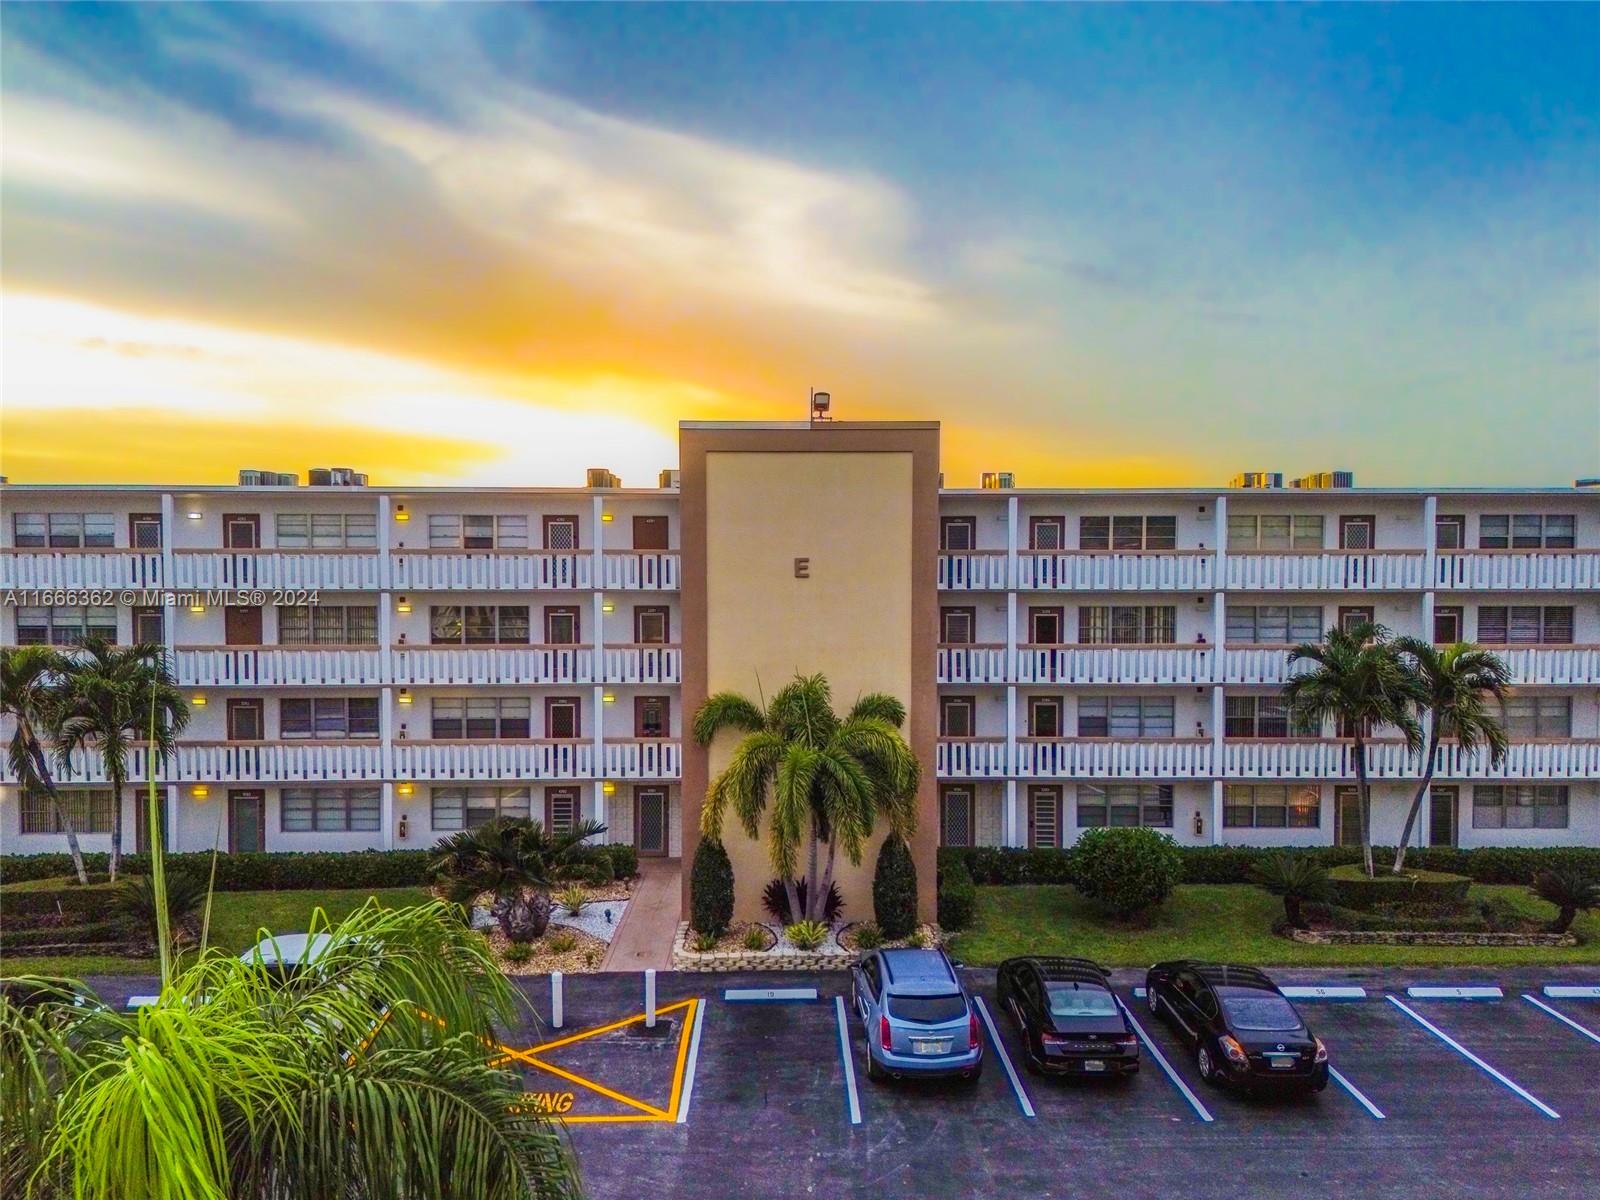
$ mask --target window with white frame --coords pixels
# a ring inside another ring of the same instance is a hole
[[[44,791],[29,790],[21,796],[19,834],[60,834],[65,832],[57,807],[64,811],[76,834],[103,834],[113,832],[113,797],[108,789],[57,788],[55,805]]]
[[[1478,829],[1565,829],[1569,827],[1569,788],[1565,785],[1541,784],[1508,784],[1504,785],[1476,785],[1473,791],[1473,828]]]
[[[1078,784],[1076,801],[1076,823],[1080,828],[1129,827],[1171,828],[1173,824],[1173,787],[1169,785],[1127,783],[1100,785]]]
[[[1241,551],[1258,550],[1321,550],[1324,545],[1324,516],[1316,514],[1229,514],[1227,521],[1228,549]]]
[[[435,605],[430,607],[430,641],[436,644],[528,644],[530,639],[528,605]]]
[[[1228,784],[1224,790],[1224,826],[1231,828],[1317,828],[1320,824],[1321,801],[1319,789],[1314,785],[1254,784]]]
[[[1313,727],[1294,722],[1282,695],[1231,695],[1226,698],[1225,736],[1232,738],[1251,738],[1264,739],[1318,736],[1319,731]]]
[[[315,549],[372,549],[376,547],[376,515],[368,513],[279,513],[275,515],[277,548],[286,549],[310,548]]]
[[[1323,610],[1321,606],[1249,605],[1230,605],[1226,609],[1225,637],[1228,642],[1238,644],[1273,645],[1288,645],[1319,641],[1323,634]]]
[[[1479,547],[1487,549],[1535,549],[1572,548],[1575,544],[1575,514],[1495,514],[1480,516],[1479,521]]]
[[[1090,516],[1079,517],[1079,549],[1086,550],[1122,551],[1169,550],[1176,547],[1176,516]]]
[[[476,827],[496,818],[529,819],[530,813],[530,789],[513,787],[481,787],[459,788],[433,788],[431,795],[432,828],[436,831],[450,831]]]
[[[1175,732],[1175,701],[1173,697],[1145,696],[1119,694],[1106,696],[1081,696],[1078,701],[1078,733],[1079,737],[1158,738],[1174,737]]]
[[[285,606],[278,609],[279,643],[285,645],[321,644],[326,645],[375,645],[377,641],[377,609],[375,605],[348,605],[321,604],[314,606]]]
[[[437,549],[526,549],[528,545],[528,517],[524,514],[432,514],[429,518],[429,547]]]
[[[374,786],[346,787],[284,788],[280,795],[280,828],[282,832],[377,832],[381,827],[381,788]]]
[[[1478,610],[1477,642],[1488,645],[1502,644],[1521,645],[1545,644],[1570,645],[1574,638],[1574,608],[1570,606],[1480,606]]]
[[[526,739],[531,737],[531,700],[525,696],[495,697],[436,697],[431,704],[431,737],[440,740],[489,740]]]
[[[88,638],[100,638],[114,644],[118,641],[116,608],[112,606],[23,606],[16,609],[16,636],[18,645],[39,645],[74,646],[83,644]]]
[[[379,735],[379,700],[375,697],[319,697],[315,698],[283,698],[280,702],[280,737],[291,740],[306,739],[348,740],[374,738]]]
[[[90,548],[115,546],[115,515],[108,513],[52,513],[13,513],[13,544],[18,548]]]
[[[1572,701],[1570,696],[1524,694],[1507,697],[1501,705],[1502,728],[1509,737],[1521,739],[1532,738],[1566,738],[1572,735]]]
[[[975,798],[973,790],[970,786],[952,786],[941,789],[941,816],[940,845],[956,847],[970,847],[976,845]]]
[[[1085,644],[1175,644],[1176,606],[1157,605],[1137,606],[1111,606],[1095,605],[1079,607],[1079,642]]]

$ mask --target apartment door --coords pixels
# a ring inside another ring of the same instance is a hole
[[[231,789],[228,794],[228,848],[231,853],[259,853],[265,851],[265,800],[263,791]]]
[[[546,787],[544,797],[544,811],[543,820],[546,829],[553,833],[565,833],[574,829],[579,818],[580,805],[578,788],[572,787]]]
[[[263,620],[261,607],[230,605],[224,608],[225,644],[232,646],[258,646],[263,644]]]
[[[224,547],[231,549],[255,549],[260,547],[260,514],[224,514],[223,521]]]
[[[129,545],[136,549],[159,549],[162,544],[162,526],[160,513],[130,513],[129,518]]]
[[[135,789],[134,799],[135,829],[135,853],[144,854],[151,852],[148,814],[149,804],[148,789],[144,787]],[[163,788],[158,793],[158,818],[163,840],[163,847],[168,848],[166,835],[167,825],[167,808]]]
[[[557,697],[547,697],[545,702],[546,738],[552,740],[574,740],[581,737],[580,724],[580,702],[577,698]]]
[[[1371,606],[1341,606],[1338,610],[1338,620],[1339,628],[1346,631],[1350,631],[1362,624],[1372,624],[1375,619],[1375,609]]]
[[[637,550],[668,550],[668,518],[663,515],[652,516],[636,515],[633,519],[633,548]]]
[[[1432,846],[1454,847],[1457,843],[1458,788],[1451,786],[1432,786],[1430,790],[1428,844]]]
[[[635,737],[643,739],[666,738],[670,732],[669,698],[664,696],[637,696],[635,700]]]
[[[1440,550],[1459,550],[1466,546],[1466,519],[1464,515],[1441,515],[1436,518],[1435,536],[1436,540],[1436,548]]]
[[[1037,696],[1029,698],[1029,736],[1040,738],[1053,738],[1062,736],[1062,703],[1060,697],[1050,696]]]
[[[1375,544],[1375,517],[1370,515],[1364,516],[1341,516],[1339,521],[1340,539],[1340,548],[1352,550],[1371,550]]]
[[[975,549],[975,519],[969,516],[941,516],[941,550],[956,552],[965,552]]]
[[[668,801],[665,789],[654,787],[635,788],[634,798],[635,822],[635,847],[640,856],[666,856],[668,848]]]
[[[670,641],[670,609],[659,606],[635,606],[634,611],[634,641],[639,644],[664,644]]]
[[[1036,645],[1058,645],[1063,642],[1064,612],[1063,607],[1029,607],[1029,643]]]
[[[1335,843],[1341,846],[1360,846],[1362,842],[1359,794],[1355,787],[1338,787],[1335,792]]]
[[[1437,645],[1451,645],[1464,640],[1463,608],[1454,606],[1435,608],[1433,640]]]
[[[1029,531],[1029,549],[1040,551],[1053,551],[1063,549],[1065,518],[1060,516],[1030,516]]]
[[[142,606],[133,608],[133,623],[134,639],[136,643],[162,645],[165,640],[164,626],[165,618],[164,609],[160,606]]]
[[[1061,845],[1061,818],[1062,788],[1055,786],[1037,786],[1029,788],[1028,799],[1028,844],[1030,848],[1055,848]]]
[[[263,706],[260,698],[246,699],[231,699],[226,702],[227,731],[228,741],[258,741],[264,738]]]

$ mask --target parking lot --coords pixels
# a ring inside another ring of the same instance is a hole
[[[1509,971],[1273,971],[1279,985],[1359,986],[1365,999],[1295,1001],[1329,1047],[1337,1077],[1322,1094],[1301,1099],[1250,1099],[1203,1085],[1183,1044],[1144,1007],[1142,972],[1117,971],[1113,981],[1147,1042],[1139,1075],[1127,1081],[1042,1079],[1024,1070],[1015,1030],[996,1005],[993,970],[963,970],[968,989],[983,1000],[1004,1056],[985,1029],[986,1066],[977,1084],[865,1081],[859,1027],[847,1021],[848,1069],[839,1031],[848,978],[841,974],[659,975],[656,1028],[645,1028],[643,979],[635,974],[580,975],[564,981],[562,1028],[552,1028],[550,983],[542,976],[519,979],[531,1009],[504,1041],[535,1105],[565,1121],[595,1200],[815,1196],[1225,1197],[1246,1195],[1595,1198],[1600,1188],[1600,998],[1555,997],[1543,990],[1552,985],[1600,986],[1600,972],[1590,967]],[[1488,984],[1502,988],[1501,999],[1417,999],[1407,989]],[[816,1000],[729,1000],[729,990],[816,989]],[[96,980],[113,1002],[138,980]]]

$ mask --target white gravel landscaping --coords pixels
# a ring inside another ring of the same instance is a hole
[[[592,901],[584,906],[582,913],[574,917],[558,904],[553,906],[550,924],[569,927],[609,944],[628,904],[626,900]],[[472,911],[472,928],[477,929],[498,928],[498,924],[487,906],[475,906]]]

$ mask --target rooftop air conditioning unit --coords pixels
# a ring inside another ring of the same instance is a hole
[[[981,476],[981,489],[988,490],[1013,489],[1014,485],[1014,476],[1012,472],[983,472]]]
[[[678,489],[680,485],[680,471],[676,469],[664,469],[659,473],[658,486],[663,489]]]
[[[621,486],[619,477],[604,468],[588,468],[586,487],[593,489],[617,488]]]
[[[1346,489],[1354,487],[1353,472],[1346,470],[1337,470],[1312,473],[1292,481],[1290,486],[1294,488],[1319,490],[1334,489]]]
[[[286,487],[296,486],[298,482],[298,475],[294,473],[286,473],[263,470],[241,469],[238,473],[238,486],[245,487],[273,486]]]
[[[1283,488],[1283,474],[1279,472],[1241,472],[1233,477],[1228,485],[1232,488],[1251,488],[1258,489]]]

